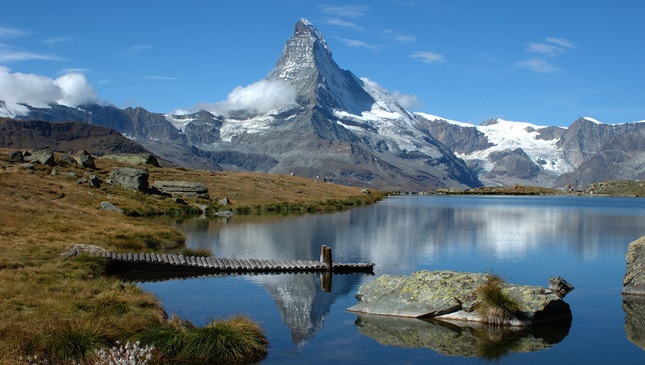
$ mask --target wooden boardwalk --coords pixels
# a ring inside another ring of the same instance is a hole
[[[109,259],[111,263],[120,266],[154,270],[189,271],[206,271],[216,273],[267,273],[290,272],[301,272],[366,273],[373,273],[374,263],[331,263],[331,251],[329,247],[323,246],[321,250],[321,261],[295,260],[232,259],[214,257],[188,256],[169,254],[145,253],[118,253],[105,251],[99,252],[89,252],[72,250],[70,257],[85,253],[95,256]]]

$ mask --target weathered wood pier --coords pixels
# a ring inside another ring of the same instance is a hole
[[[331,247],[323,245],[321,249],[321,261],[299,260],[228,259],[212,256],[208,257],[150,253],[118,253],[106,251],[88,251],[72,249],[69,256],[85,254],[109,259],[113,265],[144,270],[149,270],[193,272],[197,271],[217,273],[264,273],[297,272],[365,273],[373,273],[374,263],[332,263]]]

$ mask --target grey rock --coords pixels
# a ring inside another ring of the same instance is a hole
[[[89,184],[91,186],[95,188],[100,188],[103,181],[101,178],[94,174],[86,174],[87,181]]]
[[[67,249],[62,255],[69,257],[75,256],[79,254],[86,253],[94,256],[107,251],[100,246],[85,244],[75,244]]]
[[[626,268],[627,270],[623,280],[623,286],[622,293],[632,295],[645,295],[645,235],[639,239],[631,243],[630,242],[626,256]]]
[[[89,168],[94,169],[96,168],[95,164],[94,159],[91,155],[91,154],[86,151],[79,151],[74,157],[75,162],[80,166],[84,168]]]
[[[172,196],[193,197],[207,199],[209,198],[209,194],[208,187],[201,183],[188,181],[155,181],[152,186],[154,188],[164,194],[168,194]]]
[[[561,298],[563,298],[570,292],[575,288],[561,277],[551,277],[549,280],[548,289],[553,292]]]
[[[24,155],[26,156],[25,161],[38,162],[44,165],[48,165],[52,166],[55,165],[54,156],[52,150],[46,149],[39,149],[30,151],[29,155]]]
[[[226,197],[224,198],[219,200],[218,203],[219,205],[224,206],[231,204],[231,202],[228,197]]]
[[[436,318],[443,320],[472,321],[483,322],[486,320],[473,309],[477,307],[477,289],[489,281],[489,275],[480,273],[465,273],[453,271],[419,271],[406,276],[400,275],[396,276],[384,275],[369,283],[361,286],[355,296],[359,303],[347,310],[361,313],[408,317]],[[519,305],[519,312],[517,316],[507,321],[507,325],[520,326],[571,318],[571,312],[568,304],[550,290],[537,286],[527,286],[501,283],[501,288],[504,293],[516,300]]]
[[[23,162],[24,160],[23,153],[20,151],[15,151],[10,154],[10,162]]]
[[[77,163],[73,156],[71,156],[67,154],[62,154],[59,159],[59,163],[67,165],[76,165]]]
[[[160,167],[159,161],[154,155],[147,153],[139,153],[135,154],[115,154],[105,155],[101,157],[115,160],[135,165],[149,165],[157,167]]]
[[[371,193],[372,192],[368,189],[362,189],[361,192],[363,194],[370,195]]]
[[[123,213],[123,210],[119,208],[110,202],[106,201],[104,201],[99,204],[99,209],[101,210],[108,211],[112,211],[120,213]]]
[[[144,192],[148,190],[148,182],[149,174],[144,170],[136,169],[128,167],[118,167],[113,170],[110,175],[110,179],[113,184],[121,186],[125,189],[130,190]]]

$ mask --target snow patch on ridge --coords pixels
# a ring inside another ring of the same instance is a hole
[[[489,123],[486,125],[472,126],[482,133],[483,133],[494,146],[482,151],[476,151],[470,154],[462,154],[457,156],[467,160],[477,159],[482,160],[487,160],[489,155],[494,152],[500,152],[506,150],[513,150],[520,148],[530,157],[532,161],[545,170],[555,172],[560,174],[572,171],[574,167],[564,159],[562,151],[557,148],[557,139],[550,140],[538,139],[539,130],[547,127],[539,126],[525,122],[507,121],[502,119],[496,118],[494,123]]]
[[[422,117],[427,120],[432,121],[442,120],[450,124],[455,125],[462,127],[475,127],[475,125],[469,123],[461,122],[434,115],[420,112],[415,112],[414,114]]]
[[[16,103],[7,102],[0,100],[0,117],[12,118],[18,116],[29,115],[29,108],[22,104]]]
[[[274,117],[268,115],[264,115],[244,120],[236,120],[226,119],[220,130],[220,134],[222,141],[231,142],[233,137],[246,133],[251,134],[260,133],[270,128],[271,123],[275,121]]]
[[[184,116],[177,114],[165,114],[164,117],[172,126],[179,130],[183,133],[185,133],[186,126],[196,119],[188,116]]]

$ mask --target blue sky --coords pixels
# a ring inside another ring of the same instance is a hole
[[[262,1],[5,1],[0,12],[0,96],[19,95],[26,99],[40,92],[36,88],[48,82],[76,90],[74,101],[85,100],[81,94],[121,107],[140,106],[154,112],[166,113],[178,109],[192,109],[196,104],[222,102],[233,89],[256,82],[270,73],[299,18],[308,18],[325,37],[339,66],[369,79],[401,97],[407,108],[473,124],[495,117],[538,124],[567,126],[581,116],[589,116],[609,124],[645,120],[645,0],[595,1],[481,1],[475,0],[451,1],[394,0],[365,2],[288,0]]]

